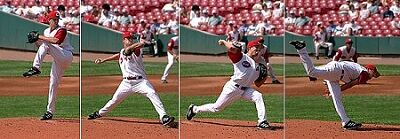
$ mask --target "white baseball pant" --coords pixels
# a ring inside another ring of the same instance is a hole
[[[166,80],[168,75],[169,75],[170,70],[175,62],[175,58],[174,57],[171,53],[167,52],[167,55],[168,63],[165,68],[163,75],[161,78],[161,80]]]
[[[41,65],[46,55],[48,54],[52,56],[54,60],[53,59],[50,75],[49,92],[48,96],[48,100],[47,111],[48,111],[54,114],[55,112],[56,99],[58,87],[59,83],[60,84],[62,76],[64,75],[64,71],[69,67],[72,62],[73,58],[73,55],[71,51],[62,49],[61,47],[57,46],[55,46],[49,43],[44,41],[38,48],[35,58],[33,62],[33,67],[37,67],[40,71]]]
[[[341,88],[339,83],[340,79],[340,76],[342,76],[342,71],[337,63],[337,61],[332,61],[325,65],[318,67],[314,67],[314,66],[310,58],[306,49],[307,48],[302,48],[304,49],[297,50],[299,54],[302,61],[304,67],[309,76],[320,78],[324,78],[327,83],[329,91],[332,96],[332,99],[336,110],[341,120],[343,127],[345,123],[346,123],[350,120],[347,116],[342,102],[341,100],[342,98],[341,94],[342,96]]]
[[[315,46],[315,56],[319,56],[319,51],[320,47],[323,47],[328,48],[328,55],[332,55],[333,48],[333,44],[328,42],[314,42]]]
[[[232,81],[228,81],[224,86],[222,91],[215,103],[211,103],[199,106],[194,106],[193,111],[195,112],[193,113],[206,112],[217,112],[222,111],[225,107],[229,105],[233,102],[241,98],[252,102],[255,103],[258,115],[258,123],[262,122],[262,121],[266,120],[266,114],[264,102],[262,96],[262,94],[256,90],[252,88],[248,87],[244,90],[242,90],[234,85],[236,84],[236,83]]]
[[[106,115],[114,108],[119,104],[125,100],[128,96],[134,93],[138,93],[143,95],[147,97],[151,102],[159,115],[160,121],[162,117],[163,116],[167,114],[164,109],[163,105],[158,95],[155,91],[153,87],[150,82],[146,79],[132,80],[128,80],[124,79],[121,83],[116,91],[113,96],[112,99],[107,102],[104,107],[99,110],[99,114],[102,116]]]

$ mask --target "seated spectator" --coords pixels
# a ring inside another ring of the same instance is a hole
[[[160,22],[159,24],[158,19],[154,18],[153,21],[153,22],[150,26],[150,30],[153,34],[157,34],[158,30],[159,32],[160,26]]]
[[[320,47],[323,47],[328,48],[328,53],[327,57],[331,57],[333,53],[333,44],[329,42],[328,41],[326,29],[324,27],[321,22],[318,22],[317,25],[317,30],[314,34],[314,40],[315,52],[315,56],[316,60],[319,60],[319,51]]]
[[[365,19],[369,17],[370,16],[370,12],[367,8],[367,5],[363,3],[362,5],[361,3],[360,17],[361,19]]]
[[[201,16],[200,17],[200,21],[203,25],[204,22],[204,24],[208,24],[209,18],[208,14],[208,10],[206,9],[205,8],[202,12]]]
[[[144,19],[140,19],[140,21],[138,22],[140,22],[139,26],[136,31],[137,33],[141,33],[146,29],[147,25],[145,20]],[[148,27],[150,27],[149,25]]]
[[[168,3],[163,6],[162,11],[163,12],[175,12],[176,10],[176,9],[178,2],[177,0],[171,0],[171,3]]]
[[[356,8],[351,7],[349,13],[350,18],[353,19],[358,19],[359,17],[359,9],[354,9]]]
[[[65,13],[66,9],[64,5],[59,5],[57,9],[58,13],[60,14],[59,17],[59,21],[58,25],[62,27],[65,27],[69,24],[70,20],[68,16],[67,18],[66,11]]]
[[[228,25],[227,27],[226,25],[225,34],[227,34],[232,31],[233,31],[234,27],[234,22],[232,21],[228,21]]]
[[[361,9],[360,6],[359,0],[351,0],[351,3],[350,3],[354,8],[355,9]]]
[[[390,7],[390,11],[392,11],[393,12],[395,16],[400,16],[400,1],[396,2],[395,0],[393,3],[392,1],[392,6]]]
[[[343,28],[344,34],[344,36],[354,36],[359,34],[360,32],[361,27],[355,24],[355,20],[351,20],[351,22],[347,24],[345,24]]]
[[[123,25],[127,25],[131,23],[132,23],[133,18],[132,17],[132,16],[128,14],[128,10],[127,9],[123,9],[122,11],[122,15],[119,19],[118,22]]]
[[[335,31],[337,26],[335,25],[333,20],[331,20],[330,19],[329,24],[326,28],[327,36],[330,37],[336,35],[334,33]]]
[[[87,6],[85,0],[81,0],[80,8],[78,9],[80,9],[80,13],[83,14],[90,12],[93,8],[92,6],[88,5]]]
[[[190,20],[189,25],[190,27],[197,28],[200,26],[201,22],[200,12],[196,12],[196,15]]]
[[[342,15],[348,15],[350,10],[350,0],[346,0],[346,3],[342,4],[339,8],[339,12],[338,13]]]
[[[245,36],[246,32],[247,33],[249,26],[250,25],[248,25],[246,20],[242,20],[242,24],[240,26],[238,30],[241,36]]]
[[[305,17],[304,11],[300,11],[299,13],[300,15],[297,19],[296,17],[295,24],[297,26],[303,26],[307,24],[309,24],[307,23],[311,20],[306,16]]]
[[[242,36],[241,37],[240,33],[238,29],[238,26],[233,26],[233,30],[228,32],[226,35],[227,35],[227,36],[226,40],[231,42],[235,41],[239,42],[240,41]]]
[[[277,2],[275,3],[274,4],[274,8],[272,12],[272,17],[276,19],[277,18],[283,17],[283,15],[284,11],[280,8],[280,4],[281,3]]]
[[[378,13],[378,10],[380,2],[379,0],[368,0],[367,3],[367,8],[370,12],[370,14],[373,14]]]
[[[15,9],[15,7],[11,5],[11,1],[7,1],[5,5],[1,6],[0,7],[1,11],[3,12],[10,13],[14,13]]]
[[[295,13],[292,9],[289,13],[289,16],[285,18],[285,22],[284,22],[286,26],[293,25],[295,24],[296,18]]]
[[[76,10],[74,10],[71,15],[70,24],[77,25],[79,25],[80,21],[80,17],[78,16],[80,16],[80,12]]]
[[[268,8],[268,7],[264,5],[263,7],[263,11],[262,9],[261,13],[263,17],[267,17],[268,18],[272,16],[272,8]]]
[[[110,12],[110,5],[106,4],[103,4],[102,7],[102,12],[100,18],[98,22],[99,25],[106,26],[111,26],[113,21],[114,21],[114,17],[113,16]]]
[[[191,19],[196,17],[197,13],[201,12],[200,11],[200,7],[197,5],[192,5],[192,8],[189,14],[189,20],[191,20]]]
[[[172,33],[176,35],[179,33],[179,29],[178,16],[174,16],[176,17],[171,18],[168,24],[169,28],[170,26],[171,32]]]
[[[211,26],[215,26],[221,24],[223,20],[223,17],[218,15],[218,11],[215,9],[212,10],[212,15],[209,19],[208,25],[209,24]]]
[[[261,13],[261,10],[263,10],[263,1],[259,1],[259,2],[253,5],[252,9],[252,13]]]
[[[256,28],[257,26],[257,21],[256,20],[252,20],[250,25],[249,25],[247,33],[246,31],[246,36],[256,36],[257,34]]]
[[[340,20],[338,25],[336,27],[334,33],[335,36],[344,36],[344,27],[345,25],[343,21],[341,20]]]
[[[257,33],[257,36],[261,36],[269,34],[272,34],[274,30],[274,26],[267,23],[268,19],[266,18],[264,18],[263,22],[261,22],[257,25],[256,29]]]
[[[29,11],[30,9],[25,3],[21,6],[20,6],[16,9],[15,14],[19,15],[20,16],[26,17],[29,16]]]
[[[392,22],[391,20],[391,25],[395,28],[400,29],[400,20],[397,21],[393,20]]]
[[[38,0],[36,2],[35,0],[35,5],[31,7],[29,13],[33,16],[31,17],[35,18],[43,11],[45,11],[45,7],[40,5],[40,1]]]
[[[168,20],[164,18],[161,23],[158,31],[157,34],[171,34],[171,30],[169,26],[168,25]]]
[[[383,12],[383,18],[389,18],[393,19],[394,17],[394,12],[392,11],[390,11],[389,7],[384,7],[385,12]]]

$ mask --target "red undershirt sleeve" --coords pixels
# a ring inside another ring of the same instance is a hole
[[[342,54],[342,52],[339,48],[335,56],[334,57],[334,61],[339,61],[340,58]]]
[[[232,62],[232,63],[236,63],[240,61],[242,58],[243,54],[240,52],[235,53],[231,52],[228,51],[228,56]]]
[[[367,71],[362,71],[360,74],[359,79],[359,83],[362,84],[366,84],[369,79],[369,75]]]
[[[64,40],[67,34],[67,33],[66,29],[59,29],[55,35],[54,37],[58,39],[59,40],[55,43],[57,44],[61,44]]]

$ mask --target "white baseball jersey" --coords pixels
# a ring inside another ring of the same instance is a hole
[[[243,53],[242,52],[242,57],[239,62],[233,63],[234,69],[234,74],[235,75],[231,76],[231,80],[232,80],[242,86],[244,86],[248,87],[252,85],[254,81],[258,78],[259,73],[260,72],[256,70],[257,65],[255,61],[250,57],[247,55]]]
[[[228,40],[231,41],[240,41],[239,38],[240,40],[240,35],[239,31],[229,31],[228,36]]]
[[[355,48],[353,47],[352,46],[350,50],[348,50],[346,46],[341,46],[343,47],[339,47],[337,52],[334,58],[335,61],[353,61],[352,57],[353,58],[355,56],[356,52]]]
[[[325,42],[326,40],[326,32],[317,31],[314,35],[314,41],[319,42]]]
[[[73,49],[73,48],[70,43],[68,35],[66,35],[63,41],[59,44],[51,44],[56,47],[60,47],[62,49],[72,51]],[[57,28],[52,31],[50,31],[50,28],[45,29],[44,32],[44,36],[47,37],[55,37],[55,36],[60,29],[65,29],[66,31],[66,29],[62,27],[59,27]]]
[[[174,36],[176,37],[172,37],[170,41],[170,43],[173,43],[173,49],[179,49],[179,36]]]
[[[343,76],[341,80],[346,83],[347,83],[358,78],[359,78],[360,75],[362,71],[367,71],[364,67],[359,64],[352,62],[347,61],[344,61],[336,63],[342,67],[339,68],[342,68],[343,72],[344,72],[342,76]]]
[[[139,55],[136,55],[135,52],[128,56],[124,55],[124,49],[121,49],[119,59],[119,63],[120,67],[123,77],[134,77],[141,76],[146,79],[146,75],[144,69],[142,56],[141,58],[141,52],[139,52]]]

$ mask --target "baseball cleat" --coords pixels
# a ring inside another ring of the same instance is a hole
[[[169,82],[166,80],[161,80],[161,83],[165,84]]]
[[[319,60],[319,56],[316,56],[315,59],[318,60]]]
[[[26,77],[30,77],[34,75],[38,75],[41,74],[41,71],[35,67],[30,67],[32,68],[27,71],[28,72],[23,73],[23,76]]]
[[[102,117],[97,110],[96,112],[94,112],[88,116],[88,120],[96,119]]]
[[[267,121],[265,121],[267,120],[263,121],[257,125],[258,130],[259,129],[264,129],[262,130],[267,129],[271,129],[271,127]]]
[[[344,128],[348,130],[355,130],[361,127],[363,125],[361,123],[357,123],[350,120],[350,121],[346,123],[343,127]]]
[[[47,111],[42,117],[40,120],[48,120],[52,119],[53,115],[51,112]]]
[[[304,41],[293,40],[288,43],[292,45],[298,50],[299,50],[305,47],[306,47],[306,45]]]
[[[197,114],[193,112],[193,110],[194,104],[191,104],[188,109],[187,113],[186,117],[187,115],[187,120],[190,120]]]
[[[280,84],[282,83],[278,80],[274,80],[273,79],[272,84]]]
[[[161,121],[164,126],[171,126],[171,125],[173,122],[175,118],[167,115],[165,115],[163,116]]]
[[[314,77],[309,76],[309,80],[312,81],[317,81],[317,79],[318,78]]]

